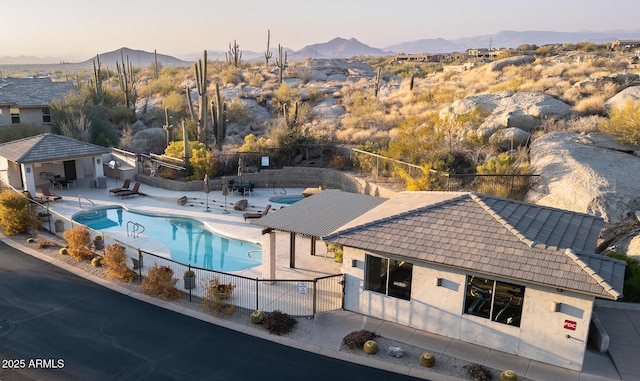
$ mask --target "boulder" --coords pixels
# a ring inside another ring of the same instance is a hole
[[[490,139],[493,134],[502,129],[514,127],[527,132],[533,131],[539,124],[540,120],[550,118],[565,118],[570,112],[569,105],[547,94],[532,92],[516,92],[505,91],[498,93],[475,95],[453,102],[450,106],[442,109],[439,115],[441,119],[449,119],[470,114],[479,108],[488,114],[480,126],[474,131],[462,131],[460,136],[465,136],[468,132],[473,132],[483,139]]]
[[[519,66],[531,63],[535,61],[535,57],[526,55],[524,56],[520,56],[510,57],[498,60],[490,63],[486,65],[486,69],[488,73],[495,71],[501,71],[504,67],[509,66]]]
[[[500,149],[507,150],[513,149],[522,146],[526,145],[530,138],[530,134],[522,129],[512,127],[502,129],[490,136],[489,142],[499,147]]]
[[[628,229],[630,222],[635,223],[634,212],[640,209],[640,184],[637,180],[637,176],[629,175],[640,173],[640,158],[608,136],[600,134],[591,134],[582,136],[572,132],[552,132],[539,138],[532,143],[530,149],[530,156],[532,173],[539,174],[539,179],[526,196],[526,201],[588,214],[603,218],[611,235],[618,228]],[[604,240],[608,239],[605,231]]]
[[[166,146],[166,132],[161,128],[146,128],[135,133],[128,142],[123,145],[124,149],[135,153],[150,152],[161,154],[164,150]]]
[[[632,86],[623,90],[615,95],[605,102],[605,109],[610,110],[613,108],[617,108],[621,107],[630,99],[636,102],[640,101],[640,86]]]
[[[234,204],[234,210],[241,211],[245,211],[248,205],[248,201],[247,199],[243,199],[238,201]]]

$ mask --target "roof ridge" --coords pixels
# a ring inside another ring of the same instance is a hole
[[[591,277],[605,290],[617,300],[622,297],[622,294],[617,291],[581,258],[580,258],[572,249],[568,248],[564,250],[565,255],[578,265],[581,269]]]
[[[537,243],[536,241],[528,239],[525,235],[508,222],[501,216],[492,208],[484,202],[478,194],[474,193],[470,193],[470,198],[477,203],[490,215],[509,230],[513,234],[524,243],[531,248],[535,247]],[[543,248],[548,248],[545,244]]]
[[[339,234],[350,233],[356,231],[375,225],[393,220],[430,209],[455,201],[468,197],[469,193],[465,193],[445,200],[440,201],[413,209],[404,211],[399,213],[388,216],[374,220],[358,225],[342,230],[336,231],[326,236],[322,237],[324,239],[330,239],[334,235]]]

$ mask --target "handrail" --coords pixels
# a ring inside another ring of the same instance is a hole
[[[96,207],[95,206],[94,202],[87,198],[81,195],[78,195],[78,197],[79,207],[82,208],[82,205],[81,198],[83,198],[91,203],[92,207]]]
[[[128,221],[126,225],[127,231],[127,236],[131,236],[130,235],[129,225],[132,225],[131,231],[131,235],[134,239],[146,230],[144,226],[139,223],[131,221]]]
[[[251,254],[253,252],[260,252],[263,250],[250,250],[247,252],[247,256],[251,259],[257,262],[259,262],[256,258],[252,257]]]

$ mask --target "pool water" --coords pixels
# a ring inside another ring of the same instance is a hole
[[[280,195],[274,196],[269,198],[269,201],[272,202],[283,204],[292,204],[305,198],[302,194],[298,194],[300,195]]]
[[[79,213],[73,216],[73,220],[95,230],[101,231],[107,234],[111,232],[127,233],[127,221],[141,224],[145,228],[143,236],[160,242],[169,248],[171,259],[178,262],[202,268],[225,272],[244,270],[261,264],[262,255],[260,246],[245,241],[228,238],[216,234],[211,231],[202,223],[194,219],[183,217],[152,215],[129,211],[119,207],[97,209]]]

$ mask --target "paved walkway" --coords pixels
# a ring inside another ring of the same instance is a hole
[[[486,348],[343,310],[316,315],[313,332],[298,342],[285,338],[264,337],[265,338],[326,355],[387,369],[421,378],[436,380],[450,380],[452,378],[423,372],[419,367],[405,367],[357,356],[351,356],[339,351],[341,340],[347,333],[366,327],[385,337],[497,369],[513,369],[520,375],[532,380],[559,381],[640,380],[638,362],[640,358],[640,308],[618,309],[606,307],[598,307],[597,313],[611,338],[611,356],[588,350],[582,372],[576,372],[511,355]],[[64,197],[64,202],[51,204],[54,211],[69,217],[75,213],[90,207],[88,199],[96,206],[119,204],[132,208],[152,212],[188,215],[204,222],[214,229],[232,234],[239,238],[260,241],[261,228],[244,222],[241,212],[233,211],[233,203],[245,197],[238,195],[227,195],[226,207],[231,213],[225,215],[225,201],[219,190],[206,194],[202,192],[173,192],[142,185],[141,191],[147,193],[148,197],[127,198],[123,200],[109,195],[107,189],[80,188],[55,191]],[[272,189],[256,189],[248,199],[250,210],[263,210],[268,203],[273,204],[274,212],[287,205],[271,203],[268,199],[275,194]],[[216,323],[251,334],[253,330],[213,319]],[[168,304],[141,295],[140,299],[171,308]],[[185,194],[188,198],[187,206],[178,206],[176,200]],[[288,194],[301,193],[301,189],[287,189]],[[113,179],[108,179],[108,188],[114,187]],[[205,212],[207,204],[213,212]],[[331,266],[335,266],[332,261],[326,261]],[[187,310],[178,312],[190,314]]]

